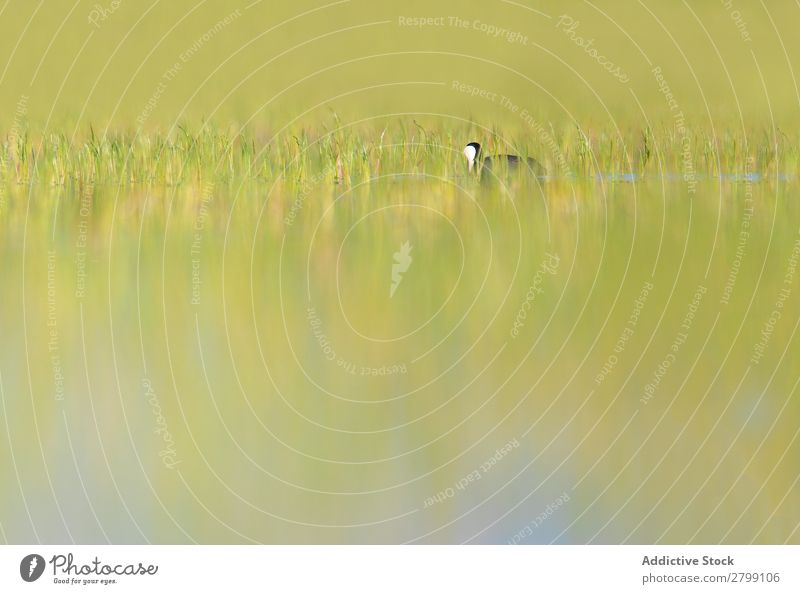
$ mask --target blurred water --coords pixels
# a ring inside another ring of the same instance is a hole
[[[116,187],[18,190],[1,213],[0,258],[3,267],[0,368],[2,393],[0,459],[3,534],[9,542],[457,542],[496,543],[799,542],[800,498],[797,487],[798,273],[791,268],[798,237],[797,187],[740,177],[701,180],[694,195],[681,182],[623,178],[603,180],[515,180],[506,186],[395,177],[348,189],[320,184],[303,196],[259,185],[117,191]]]

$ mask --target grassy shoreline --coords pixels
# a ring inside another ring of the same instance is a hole
[[[527,135],[524,130],[493,129],[489,134],[474,127],[427,129],[413,123],[393,122],[382,128],[297,129],[274,133],[266,129],[222,129],[205,126],[192,130],[181,126],[173,134],[112,132],[98,137],[93,130],[70,137],[65,132],[41,133],[26,129],[6,134],[0,150],[0,181],[5,184],[43,184],[56,186],[77,182],[128,184],[152,183],[172,185],[212,179],[218,181],[246,179],[275,180],[283,177],[290,182],[321,178],[350,186],[390,173],[422,174],[446,177],[464,174],[463,144],[475,138],[482,139],[487,153],[508,152],[537,157],[553,178],[584,178],[632,173],[638,176],[681,175],[712,176],[757,173],[764,176],[795,176],[800,170],[800,138],[762,129],[741,132],[729,127],[716,134],[702,127],[680,131],[674,127],[618,131],[602,129],[579,130],[575,125],[563,125]]]

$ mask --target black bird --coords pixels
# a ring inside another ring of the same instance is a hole
[[[482,170],[491,171],[494,162],[504,162],[510,172],[518,170],[520,166],[527,167],[527,170],[534,175],[540,176],[545,174],[546,170],[537,160],[530,158],[524,159],[516,155],[503,154],[493,157],[486,157],[483,161],[483,165]],[[476,142],[470,142],[464,149],[464,154],[467,159],[470,173],[475,168],[475,164],[479,161],[481,150],[481,145]]]

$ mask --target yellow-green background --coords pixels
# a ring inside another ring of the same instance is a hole
[[[0,124],[5,132],[0,220],[0,485],[0,537],[9,542],[507,542],[531,527],[523,542],[797,543],[800,536],[798,420],[798,279],[783,282],[798,232],[797,3],[736,2],[753,41],[746,43],[721,2],[535,3],[498,2],[344,2],[334,5],[293,2],[123,2],[97,29],[86,21],[94,2],[13,2],[0,5]],[[505,186],[468,175],[460,151],[473,138],[495,148],[531,151],[551,168],[552,180],[513,179]],[[554,135],[575,177],[564,176],[531,128],[497,105],[452,91],[453,79],[508,96]],[[353,377],[325,359],[306,319],[313,306],[340,355],[363,366],[403,361],[410,372],[389,378]],[[398,27],[399,16],[459,16],[517,30],[530,38],[527,48],[466,29]],[[699,284],[709,289],[685,345],[649,405],[638,400],[672,343]],[[681,138],[650,69],[660,65],[690,125],[698,192],[682,181]],[[238,7],[244,14],[211,38],[168,85],[142,130],[135,123],[169,66],[201,36]],[[554,26],[562,12],[580,21],[579,32],[631,76],[628,85],[613,79]],[[593,378],[608,360],[645,280],[655,286],[633,335],[610,376],[599,387]],[[519,337],[509,335],[514,321],[546,252],[559,254],[562,266],[546,282]],[[141,385],[152,383],[181,462],[177,469],[163,466],[152,406]],[[469,475],[514,438],[520,443],[477,482],[432,507],[424,502]],[[759,364],[749,362],[781,289],[792,293]],[[388,295],[393,255],[406,240],[413,244],[413,261],[395,298]],[[755,207],[730,303],[720,303],[737,255],[748,194]],[[640,134],[650,126],[656,142],[643,177],[632,185],[608,177],[637,168],[644,153]],[[66,397],[55,399],[49,316],[55,316]],[[80,221],[88,224],[86,295],[75,296]],[[192,246],[201,211],[201,301],[192,304]],[[425,328],[395,343],[370,341],[352,331],[383,337],[407,334],[442,307]],[[253,175],[244,146],[253,146],[264,163]],[[135,176],[126,169],[126,146],[134,146]],[[303,203],[293,224],[283,221],[298,198]],[[547,511],[566,491],[569,503]]]
[[[661,66],[685,113],[705,123],[719,118],[760,123],[774,120],[785,128],[798,124],[798,90],[793,72],[800,49],[794,30],[798,8],[791,2],[734,2],[753,41],[745,42],[722,2],[519,2],[368,2],[355,0],[323,8],[303,17],[296,16],[330,4],[325,2],[260,2],[245,11],[250,2],[125,1],[97,28],[86,21],[95,2],[26,2],[11,0],[5,4],[0,25],[0,53],[4,74],[0,86],[0,102],[14,106],[20,94],[30,95],[30,119],[38,125],[62,126],[66,123],[130,126],[153,92],[163,73],[202,35],[237,8],[243,15],[209,41],[184,68],[160,101],[151,123],[165,126],[179,119],[213,118],[225,123],[255,116],[259,121],[270,123],[292,117],[321,102],[351,119],[388,111],[432,111],[492,121],[504,111],[442,88],[386,88],[361,91],[365,87],[405,81],[466,82],[506,95],[530,111],[602,125],[613,117],[630,124],[642,122],[635,96],[652,119],[667,112],[654,81],[650,64]],[[450,27],[399,27],[399,16],[460,17],[518,31],[529,38],[526,48],[470,29]],[[577,32],[631,76],[628,85],[611,78],[554,26],[561,13],[581,21]],[[1,116],[8,122],[8,108]]]

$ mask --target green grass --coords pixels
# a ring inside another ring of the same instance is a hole
[[[290,183],[327,174],[334,181],[348,185],[357,184],[388,172],[451,176],[464,174],[463,146],[471,139],[480,139],[487,155],[497,152],[512,152],[536,157],[555,178],[571,173],[580,177],[631,172],[643,175],[681,174],[685,171],[684,150],[689,147],[692,168],[700,175],[751,173],[797,175],[800,158],[800,138],[779,132],[774,137],[766,130],[754,130],[744,133],[725,130],[714,137],[705,128],[691,129],[686,137],[669,128],[637,130],[581,130],[573,125],[550,126],[546,135],[526,136],[522,130],[508,130],[497,127],[488,132],[475,126],[425,128],[415,122],[390,121],[382,129],[343,127],[335,120],[330,127],[302,128],[270,134],[264,130],[179,127],[170,134],[152,132],[141,134],[110,132],[99,136],[91,128],[88,134],[69,136],[63,133],[39,134],[26,130],[6,139],[0,153],[3,184],[41,184],[57,186],[90,181],[95,183],[176,185],[211,180],[218,182],[249,179],[272,181],[282,178]]]

